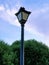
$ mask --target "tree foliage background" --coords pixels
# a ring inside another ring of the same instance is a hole
[[[49,65],[49,48],[41,42],[39,42],[35,40],[28,40],[24,42],[24,58],[25,58],[24,62],[25,60],[24,64],[27,65]],[[11,44],[13,45],[9,45],[3,41],[0,41],[0,65],[20,65],[20,41],[16,41]]]

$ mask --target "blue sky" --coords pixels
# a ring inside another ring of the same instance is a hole
[[[9,44],[13,44],[11,43],[14,42],[16,40],[20,40],[21,38],[21,27],[18,21],[16,15],[15,17],[15,13],[19,10],[20,7],[25,7],[26,10],[31,11],[31,13],[25,25],[25,34],[24,38],[25,40],[32,39],[36,39],[38,41],[42,42],[48,46],[49,46],[49,0],[0,0],[0,40],[3,40]]]

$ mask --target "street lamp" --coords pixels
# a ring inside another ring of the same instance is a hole
[[[20,21],[21,27],[21,39],[20,52],[20,65],[24,65],[24,24],[25,24],[27,20],[29,15],[31,12],[27,11],[26,11],[24,7],[21,7],[18,12],[19,13],[14,14],[17,16],[19,23]]]

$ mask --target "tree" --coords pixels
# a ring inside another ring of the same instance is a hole
[[[14,60],[13,61],[14,65],[20,65],[20,41],[16,41],[12,43],[11,47],[14,54]]]
[[[48,47],[43,44],[42,42],[38,42],[34,40],[29,40],[25,42],[25,65],[49,65],[49,58],[48,57],[49,51]]]
[[[13,52],[11,50],[10,46],[8,45],[6,45],[8,44],[3,41],[0,41],[0,64],[3,65],[12,65],[10,64],[14,65],[12,64],[13,54],[12,55]]]
[[[4,41],[0,41],[0,57],[1,61],[0,59],[0,64],[3,65],[3,56],[5,52],[7,52],[8,49],[7,44],[6,45]]]
[[[25,58],[24,62],[25,60],[24,64],[27,65],[49,65],[49,48],[41,42],[39,42],[35,40],[26,40],[28,41],[24,41],[24,60]],[[0,65],[20,65],[20,41],[17,41],[13,42],[11,46],[10,45],[6,45],[8,44],[3,41],[0,41],[0,57],[1,61],[0,59]]]

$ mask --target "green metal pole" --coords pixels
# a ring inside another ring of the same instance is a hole
[[[24,65],[24,24],[21,24],[21,39],[20,50],[20,65]]]

